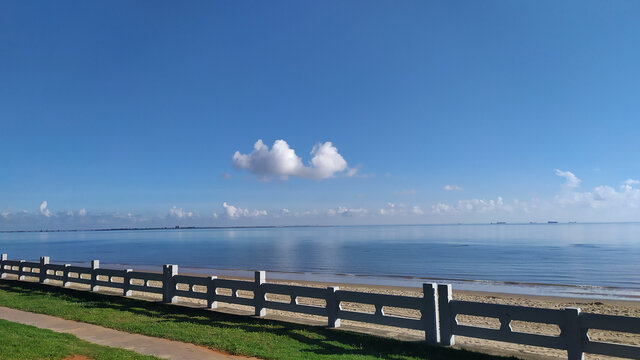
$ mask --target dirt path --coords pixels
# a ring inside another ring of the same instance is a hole
[[[209,360],[246,360],[251,358],[228,355],[191,344],[123,332],[94,325],[67,320],[51,316],[21,311],[0,306],[0,318],[10,321],[64,333],[68,333],[88,342],[106,346],[123,348],[147,355],[151,355],[167,359],[184,360],[198,359]]]

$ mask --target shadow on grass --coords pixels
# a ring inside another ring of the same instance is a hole
[[[407,342],[341,330],[257,318],[165,304],[161,303],[90,292],[42,284],[7,280],[0,280],[0,290],[26,297],[39,297],[44,296],[56,298],[62,301],[82,303],[84,307],[109,309],[153,318],[165,322],[194,324],[224,329],[238,330],[248,333],[268,333],[286,337],[307,345],[299,351],[322,356],[368,355],[384,359],[404,359],[409,356],[427,359],[499,359],[499,357],[468,351],[428,345],[424,343]],[[163,334],[161,336],[168,337],[172,334]]]

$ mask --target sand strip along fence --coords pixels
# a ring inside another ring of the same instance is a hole
[[[209,309],[216,309],[219,303],[243,306],[252,309],[254,316],[263,317],[271,310],[323,318],[329,327],[340,327],[343,321],[389,327],[421,333],[424,340],[433,345],[453,346],[458,337],[516,344],[558,351],[569,359],[582,359],[585,353],[628,358],[640,359],[640,348],[635,341],[626,342],[624,336],[601,336],[599,332],[636,336],[640,334],[640,318],[635,317],[582,312],[580,308],[570,307],[562,309],[491,303],[453,299],[451,284],[423,284],[422,292],[413,296],[346,290],[336,286],[318,287],[267,282],[265,271],[256,271],[253,281],[178,274],[178,265],[164,265],[162,273],[100,268],[98,260],[93,260],[90,267],[72,266],[68,264],[51,264],[49,257],[41,257],[39,263],[22,260],[8,260],[6,253],[0,256],[0,277],[14,276],[19,280],[36,279],[41,283],[54,283],[67,287],[76,284],[88,285],[90,291],[96,291],[105,288],[119,292],[123,296],[131,296],[135,293],[151,294],[166,303],[177,303],[179,299],[200,302]]]

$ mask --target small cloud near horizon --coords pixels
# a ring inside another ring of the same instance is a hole
[[[225,211],[226,218],[234,220],[243,217],[250,217],[267,216],[269,211],[265,210],[255,210],[251,211],[248,209],[244,209],[230,204],[226,202],[222,202],[222,206]],[[214,217],[217,218],[217,216]]]
[[[578,187],[581,183],[581,180],[575,176],[572,172],[568,171],[564,171],[557,169],[556,168],[555,173],[557,176],[564,177],[566,180],[565,185],[569,188],[574,188]]]
[[[48,208],[48,203],[46,200],[42,202],[39,209],[40,209],[40,213],[46,217],[50,217],[51,216],[51,212]]]

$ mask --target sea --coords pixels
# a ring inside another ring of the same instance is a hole
[[[40,256],[49,256],[53,263],[87,264],[93,259],[99,259],[102,267],[159,271],[162,264],[178,264],[181,273],[240,276],[251,277],[254,270],[267,270],[267,278],[326,282],[421,287],[423,283],[451,283],[455,289],[536,295],[633,300],[640,300],[640,223],[547,223],[539,224],[410,225],[394,226],[347,226],[236,228],[88,231],[34,232],[0,232],[0,252],[8,254],[8,258],[38,261]]]

